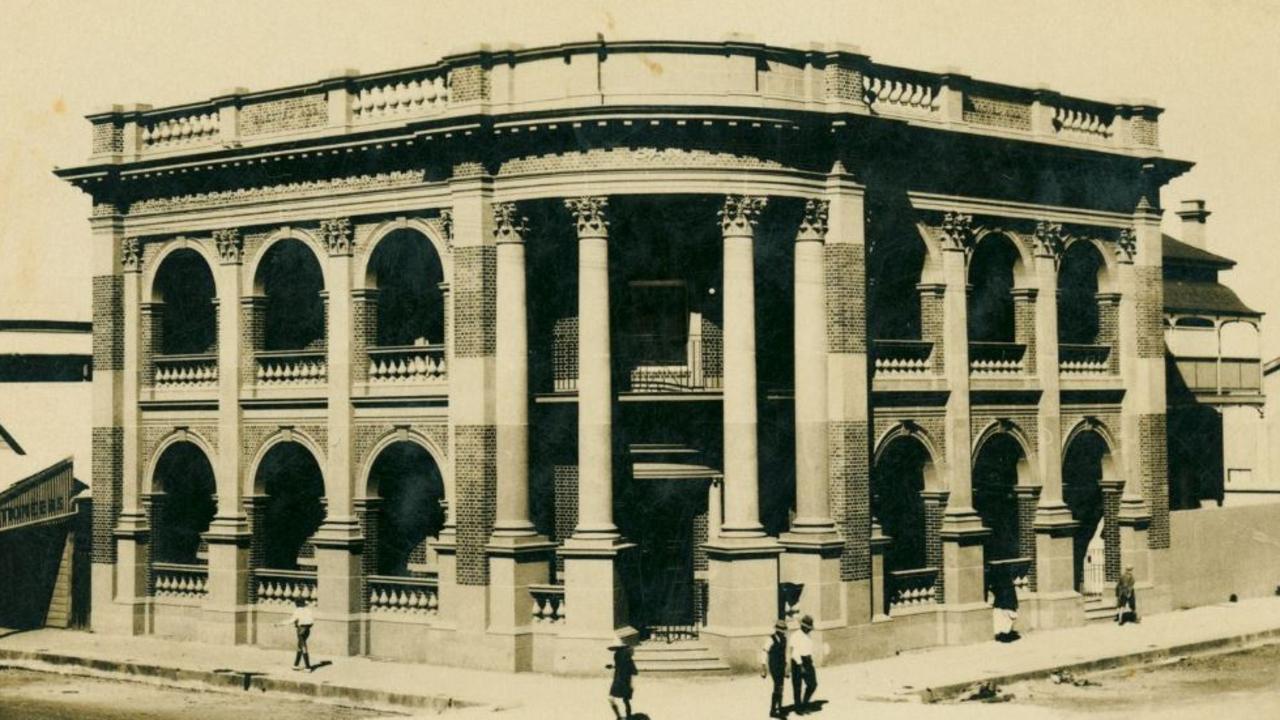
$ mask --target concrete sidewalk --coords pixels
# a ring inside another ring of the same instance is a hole
[[[11,634],[0,639],[0,663],[42,669],[131,676],[174,685],[257,690],[320,698],[354,705],[466,716],[501,712],[508,717],[610,717],[605,705],[608,680],[603,678],[568,678],[534,674],[508,674],[381,661],[367,658],[337,658],[312,674],[290,672],[291,652],[245,647],[210,646],[146,638],[107,637],[90,633],[46,629]],[[1073,629],[1030,633],[1018,642],[932,648],[865,663],[820,668],[818,697],[832,710],[846,710],[873,701],[882,717],[922,713],[920,701],[945,700],[986,679],[1001,684],[1043,676],[1060,667],[1088,671],[1150,662],[1161,658],[1280,640],[1280,598],[1265,598],[1146,617],[1140,625],[1099,624]],[[637,677],[635,711],[655,718],[702,717],[763,717],[768,700],[768,683],[754,676],[689,679],[646,678]],[[950,705],[946,716],[969,715],[969,711]],[[1006,710],[983,704],[983,718]]]

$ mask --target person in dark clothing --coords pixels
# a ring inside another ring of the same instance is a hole
[[[1007,572],[1002,571],[995,574],[992,590],[993,600],[993,613],[995,629],[995,640],[1002,642],[1011,642],[1019,639],[1020,635],[1013,627],[1017,618],[1018,601],[1017,593],[1013,580]]]
[[[788,674],[786,652],[786,622],[780,619],[775,623],[774,632],[761,650],[761,677],[770,677],[772,684],[772,691],[769,717],[783,718],[782,701],[785,679]]]
[[[1122,626],[1127,619],[1135,623],[1139,622],[1136,607],[1135,579],[1131,567],[1126,567],[1117,582],[1116,589],[1117,623]]]
[[[613,663],[605,667],[614,671],[609,696],[610,705],[614,712],[617,720],[631,720],[631,699],[633,694],[632,677],[638,673],[633,658],[632,648],[620,639],[615,637],[614,643],[607,648],[614,653]]]

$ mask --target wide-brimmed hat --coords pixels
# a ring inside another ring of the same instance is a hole
[[[610,641],[610,643],[607,647],[608,650],[616,650],[628,647],[627,643],[615,634]]]
[[[786,621],[780,619],[775,622],[774,629],[778,631],[786,631],[787,627]]]
[[[800,625],[802,629],[812,629],[814,625],[814,622],[811,616],[806,615],[801,618]]]

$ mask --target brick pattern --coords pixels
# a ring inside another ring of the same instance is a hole
[[[964,122],[1025,131],[1031,131],[1031,120],[1030,105],[967,94],[964,98],[963,117]]]
[[[455,476],[457,539],[457,576],[459,584],[475,586],[488,584],[488,568],[485,547],[493,528],[496,509],[496,429],[489,425],[457,425],[455,429],[455,450],[457,457]]]
[[[554,518],[553,541],[562,542],[571,536],[577,524],[578,512],[578,491],[579,477],[577,465],[558,465],[553,465]],[[557,576],[563,576],[563,559],[557,555],[556,562]]]
[[[114,275],[94,276],[92,281],[93,359],[93,370],[98,371],[122,370],[123,366],[123,277]]]
[[[326,97],[322,94],[293,97],[253,104],[241,108],[239,115],[239,135],[246,137],[290,130],[299,130],[325,126],[328,122],[328,105]]]
[[[254,354],[264,347],[265,309],[265,304],[258,302],[250,304],[242,303],[240,307],[240,318],[241,364],[239,369],[241,385],[253,385],[256,380],[256,360]]]
[[[842,353],[866,353],[865,288],[865,268],[863,245],[846,243],[828,243],[825,247],[828,351]]]
[[[123,459],[123,430],[118,427],[94,427],[92,433],[92,489],[94,498],[93,505],[92,562],[97,563],[115,563],[117,556],[114,535],[114,530],[122,507]]]
[[[458,357],[473,357],[492,356],[495,351],[496,301],[496,248],[489,246],[463,247],[455,249],[455,300],[454,355]]]
[[[940,603],[946,600],[946,589],[942,540],[941,533],[948,495],[946,492],[925,493],[925,552],[927,565],[938,570],[935,585],[935,596]]]
[[[1016,499],[1018,510],[1018,520],[1019,556],[1031,559],[1028,577],[1029,586],[1032,591],[1037,590],[1036,555],[1036,540],[1034,528],[1035,517],[1041,488],[1037,486],[1019,486],[1016,491]]]
[[[862,73],[855,69],[834,64],[824,67],[825,95],[828,99],[863,101],[863,80]]]
[[[488,72],[478,64],[452,69],[448,74],[449,96],[451,102],[458,103],[471,102],[490,99],[491,93],[491,80]]]
[[[1036,319],[1036,303],[1040,300],[1024,296],[1015,296],[1014,303],[1014,342],[1025,345],[1024,366],[1027,372],[1034,374],[1037,368]]]
[[[935,459],[941,464],[946,451],[945,407],[938,406],[933,408],[873,408],[873,438],[881,438],[892,428],[899,423],[908,421],[920,427],[940,457]]]
[[[1113,582],[1119,579],[1121,569],[1121,556],[1119,515],[1122,492],[1118,487],[1115,492],[1104,490],[1103,499],[1104,523],[1102,532],[1104,545],[1105,579]]]
[[[355,424],[353,431],[353,455],[356,467],[362,467],[373,458],[369,457],[378,442],[404,424],[359,422]],[[409,430],[427,437],[435,447],[447,456],[448,438],[448,423],[442,420],[434,422],[421,421],[408,424]]]
[[[841,579],[846,581],[867,580],[871,574],[869,541],[871,520],[869,478],[868,427],[866,421],[842,421],[828,423],[830,461],[829,494],[833,518],[844,541],[841,557]]]
[[[551,153],[518,157],[506,161],[498,170],[498,178],[524,174],[563,173],[635,168],[704,168],[727,169],[784,169],[785,165],[774,160],[752,156],[696,149],[639,147],[617,147],[613,148],[594,148],[583,152]]]
[[[123,151],[123,127],[113,122],[102,122],[93,124],[92,139],[92,154],[107,153],[117,153]]]
[[[1145,118],[1137,117],[1131,119],[1131,131],[1134,141],[1141,145],[1155,147],[1159,145],[1159,126],[1157,121],[1149,120]]]
[[[931,358],[931,370],[936,373],[943,373],[945,366],[944,298],[944,293],[929,290],[920,292],[921,322],[921,340],[933,342],[933,352]]]
[[[1144,493],[1151,512],[1151,518],[1148,534],[1148,546],[1153,549],[1168,549],[1170,545],[1166,414],[1143,414],[1139,419],[1140,471],[1144,485]]]
[[[162,345],[165,307],[163,303],[149,303],[143,305],[139,325],[139,365],[140,375],[139,382],[144,386],[154,386],[155,366],[155,356],[161,353]]]
[[[704,506],[699,509],[693,520],[692,534],[694,543],[693,552],[693,568],[695,572],[704,572],[709,570],[709,563],[705,545],[709,540],[709,518],[708,509]]]
[[[142,461],[141,467],[146,468],[157,460],[158,447],[161,442],[177,430],[177,426],[169,424],[146,424],[139,427],[139,444]],[[216,454],[218,450],[218,426],[211,423],[185,426],[188,433],[208,446],[211,452]],[[216,457],[207,457],[211,465],[216,464]],[[162,490],[153,486],[153,491]]]
[[[1111,349],[1108,359],[1108,373],[1113,374],[1119,374],[1120,352],[1118,340],[1119,336],[1119,324],[1118,303],[1110,301],[1099,302],[1098,310],[1099,314],[1099,320],[1097,344],[1106,346]]]
[[[976,439],[988,425],[997,420],[1009,420],[1024,436],[1030,452],[1034,453],[1038,447],[1038,415],[1035,407],[1022,408],[1015,410],[995,410],[986,408],[976,407],[971,410],[971,437]]]
[[[265,566],[265,552],[264,533],[266,505],[264,500],[245,498],[242,502],[247,520],[250,537],[249,565],[250,573],[247,596],[249,604],[256,603],[256,584],[252,578],[252,571]]]
[[[157,536],[157,530],[165,525],[165,495],[154,495],[141,498],[144,512],[147,518],[147,526],[150,531],[145,537],[140,537],[136,542],[137,551],[141,556],[139,562],[145,567],[145,595],[150,597],[155,595],[155,575],[151,560],[163,557],[160,553],[170,549],[160,547],[163,543]]]
[[[1141,358],[1164,358],[1163,316],[1163,289],[1162,272],[1160,267],[1136,266],[1134,269],[1136,284],[1137,355]]]
[[[380,513],[376,507],[362,506],[357,509],[356,514],[360,528],[363,541],[360,560],[361,569],[360,586],[360,608],[362,612],[368,612],[370,608],[368,585],[368,576],[377,574],[378,566],[378,558]]]
[[[701,329],[702,335],[702,363],[704,377],[722,378],[724,365],[723,334],[722,328],[704,315],[702,319]]]
[[[352,355],[352,382],[357,383],[364,383],[368,381],[369,361],[368,349],[377,343],[377,296],[359,295],[352,298],[352,315],[353,331],[351,351]]]
[[[1104,426],[1112,438],[1118,443],[1120,442],[1120,410],[1118,406],[1112,406],[1108,409],[1099,409],[1095,407],[1082,407],[1069,405],[1061,407],[1060,425],[1063,442],[1067,443],[1067,434],[1087,417],[1094,417]]]
[[[557,386],[561,384],[576,380],[578,376],[578,356],[577,352],[578,334],[578,317],[557,318],[553,325],[553,378]]]

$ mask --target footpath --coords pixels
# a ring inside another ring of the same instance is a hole
[[[511,674],[384,661],[361,657],[315,658],[328,663],[311,674],[291,671],[292,651],[205,645],[148,638],[124,638],[77,631],[44,629],[0,635],[0,666],[144,681],[192,689],[264,692],[424,716],[531,718],[611,717],[606,702],[608,678],[572,678],[529,673]],[[879,718],[928,716],[930,703],[955,699],[976,683],[991,681],[999,685],[1043,677],[1056,670],[1069,669],[1076,674],[1151,663],[1188,654],[1241,648],[1280,640],[1280,598],[1263,598],[1149,616],[1138,625],[1093,624],[1078,628],[1029,633],[1016,643],[937,647],[861,663],[820,668],[817,698],[833,716],[874,703]],[[649,678],[637,676],[634,710],[654,720],[687,717],[716,718],[764,717],[768,704],[768,683],[754,675],[694,679]],[[970,715],[957,705],[945,704],[947,718]],[[1001,714],[994,705],[973,707],[984,718]]]

